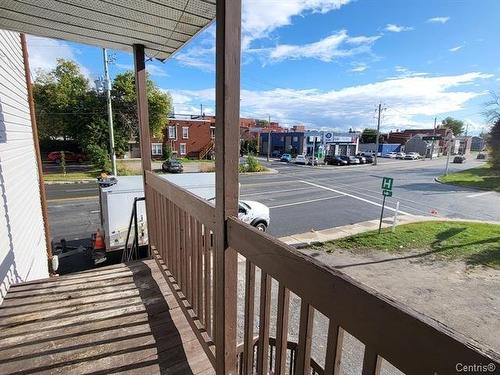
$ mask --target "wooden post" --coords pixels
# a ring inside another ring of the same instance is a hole
[[[143,178],[145,199],[147,223],[149,238],[153,238],[151,231],[152,226],[149,220],[153,218],[152,211],[152,206],[148,199],[146,185],[146,171],[151,171],[151,154],[150,139],[149,118],[146,79],[145,54],[143,45],[135,44],[133,47],[135,75],[135,83],[137,102],[137,109],[139,133],[141,160],[143,172]],[[149,255],[151,255],[151,251],[149,249]]]
[[[216,194],[215,295],[215,333],[216,355],[216,374],[236,374],[236,322],[237,314],[236,310],[237,292],[237,253],[232,249],[228,248],[227,233],[227,218],[231,216],[237,216],[238,210],[239,119],[240,101],[240,48],[241,26],[241,0],[221,0],[216,3],[216,128],[215,144],[216,154]]]
[[[51,276],[54,272],[52,262],[52,249],[50,235],[50,230],[48,218],[48,212],[44,179],[42,165],[41,152],[40,152],[38,131],[36,119],[36,115],[34,103],[30,69],[26,39],[25,34],[21,33],[20,37],[23,57],[26,83],[27,87],[27,91],[33,140],[35,149],[35,154],[37,166],[39,190],[41,207],[44,226],[44,230],[46,246],[49,273]]]

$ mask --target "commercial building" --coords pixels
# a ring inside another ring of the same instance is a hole
[[[323,143],[326,154],[333,155],[355,155],[358,153],[360,133],[356,132],[340,133],[325,131],[323,134]]]
[[[325,146],[323,143],[324,135],[323,131],[312,130],[308,130],[304,132],[304,144],[303,148],[306,155],[314,155],[320,158],[324,156],[325,152]]]
[[[475,136],[473,136],[471,140],[471,146],[470,150],[473,151],[481,151],[485,148],[486,144],[485,139],[481,137]]]
[[[428,141],[423,139],[425,136],[421,134],[417,134],[408,140],[405,145],[404,149],[406,153],[415,152],[424,157],[432,157],[437,157],[439,153],[438,147],[432,147],[433,141]]]
[[[259,155],[266,155],[268,151],[268,139],[270,138],[271,142],[270,149],[271,155],[274,151],[274,153],[290,153],[294,155],[300,154],[304,153],[304,132],[287,132],[283,133],[260,133],[259,150]]]

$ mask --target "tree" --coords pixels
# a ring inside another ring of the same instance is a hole
[[[117,127],[121,127],[129,131],[130,136],[138,136],[137,115],[137,108],[135,86],[135,75],[131,70],[116,76],[113,82],[112,92],[113,108],[114,108]],[[171,111],[172,107],[172,100],[170,94],[159,89],[152,80],[148,76],[146,81],[149,110],[149,123],[152,136],[161,136],[164,128],[168,125],[168,115]]]
[[[487,139],[487,143],[489,147],[490,151],[491,163],[492,167],[497,170],[500,170],[500,116],[495,122],[492,127],[490,131]]]
[[[442,122],[441,126],[446,129],[450,129],[452,131],[453,135],[457,136],[462,134],[465,126],[463,121],[450,117],[446,117]]]
[[[361,134],[360,141],[362,143],[376,143],[377,133],[377,129],[365,128]],[[382,142],[383,138],[380,134],[379,137],[379,141]]]
[[[263,120],[257,119],[256,122],[257,127],[261,127],[266,128],[270,125],[269,124],[268,120]]]
[[[78,135],[79,130],[84,122],[89,121],[89,114],[86,108],[82,108],[82,103],[85,102],[88,91],[88,81],[82,74],[78,65],[72,61],[62,59],[58,59],[56,68],[49,72],[40,71],[33,84],[33,93],[36,106],[37,120],[39,129],[40,137],[53,139],[57,138],[61,138],[65,139],[70,138],[75,139]]]

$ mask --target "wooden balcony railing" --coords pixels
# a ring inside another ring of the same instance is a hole
[[[486,364],[499,362],[498,353],[483,351],[447,327],[373,291],[345,275],[322,264],[273,238],[233,218],[229,218],[227,228],[228,245],[237,252],[245,265],[244,308],[240,318],[243,323],[243,341],[239,368],[229,372],[245,374],[268,374],[271,367],[274,374],[339,374],[344,330],[362,342],[365,346],[362,364],[362,375],[376,374],[380,372],[382,358],[406,374],[454,374],[456,364]],[[179,293],[177,297],[211,359],[215,364],[214,303],[215,286],[214,247],[215,210],[213,205],[162,179],[150,172],[146,172],[146,199],[148,203],[150,242],[157,258],[174,289]],[[324,369],[311,357],[312,329],[316,311],[329,319]],[[290,292],[301,298],[298,341],[290,344],[289,333]],[[278,283],[276,321],[271,322],[271,286],[273,278]],[[276,326],[276,337],[270,337],[270,325]],[[256,287],[260,284],[259,300],[256,299]],[[258,334],[255,338],[254,326],[258,326]],[[257,303],[259,307],[258,319],[255,313]],[[260,275],[260,283],[256,283],[256,275]],[[232,300],[225,303],[238,303]]]

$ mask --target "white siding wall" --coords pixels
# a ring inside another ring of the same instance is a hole
[[[48,276],[46,249],[35,153],[31,125],[20,37],[18,33],[0,30],[0,304],[10,284],[41,278]]]

